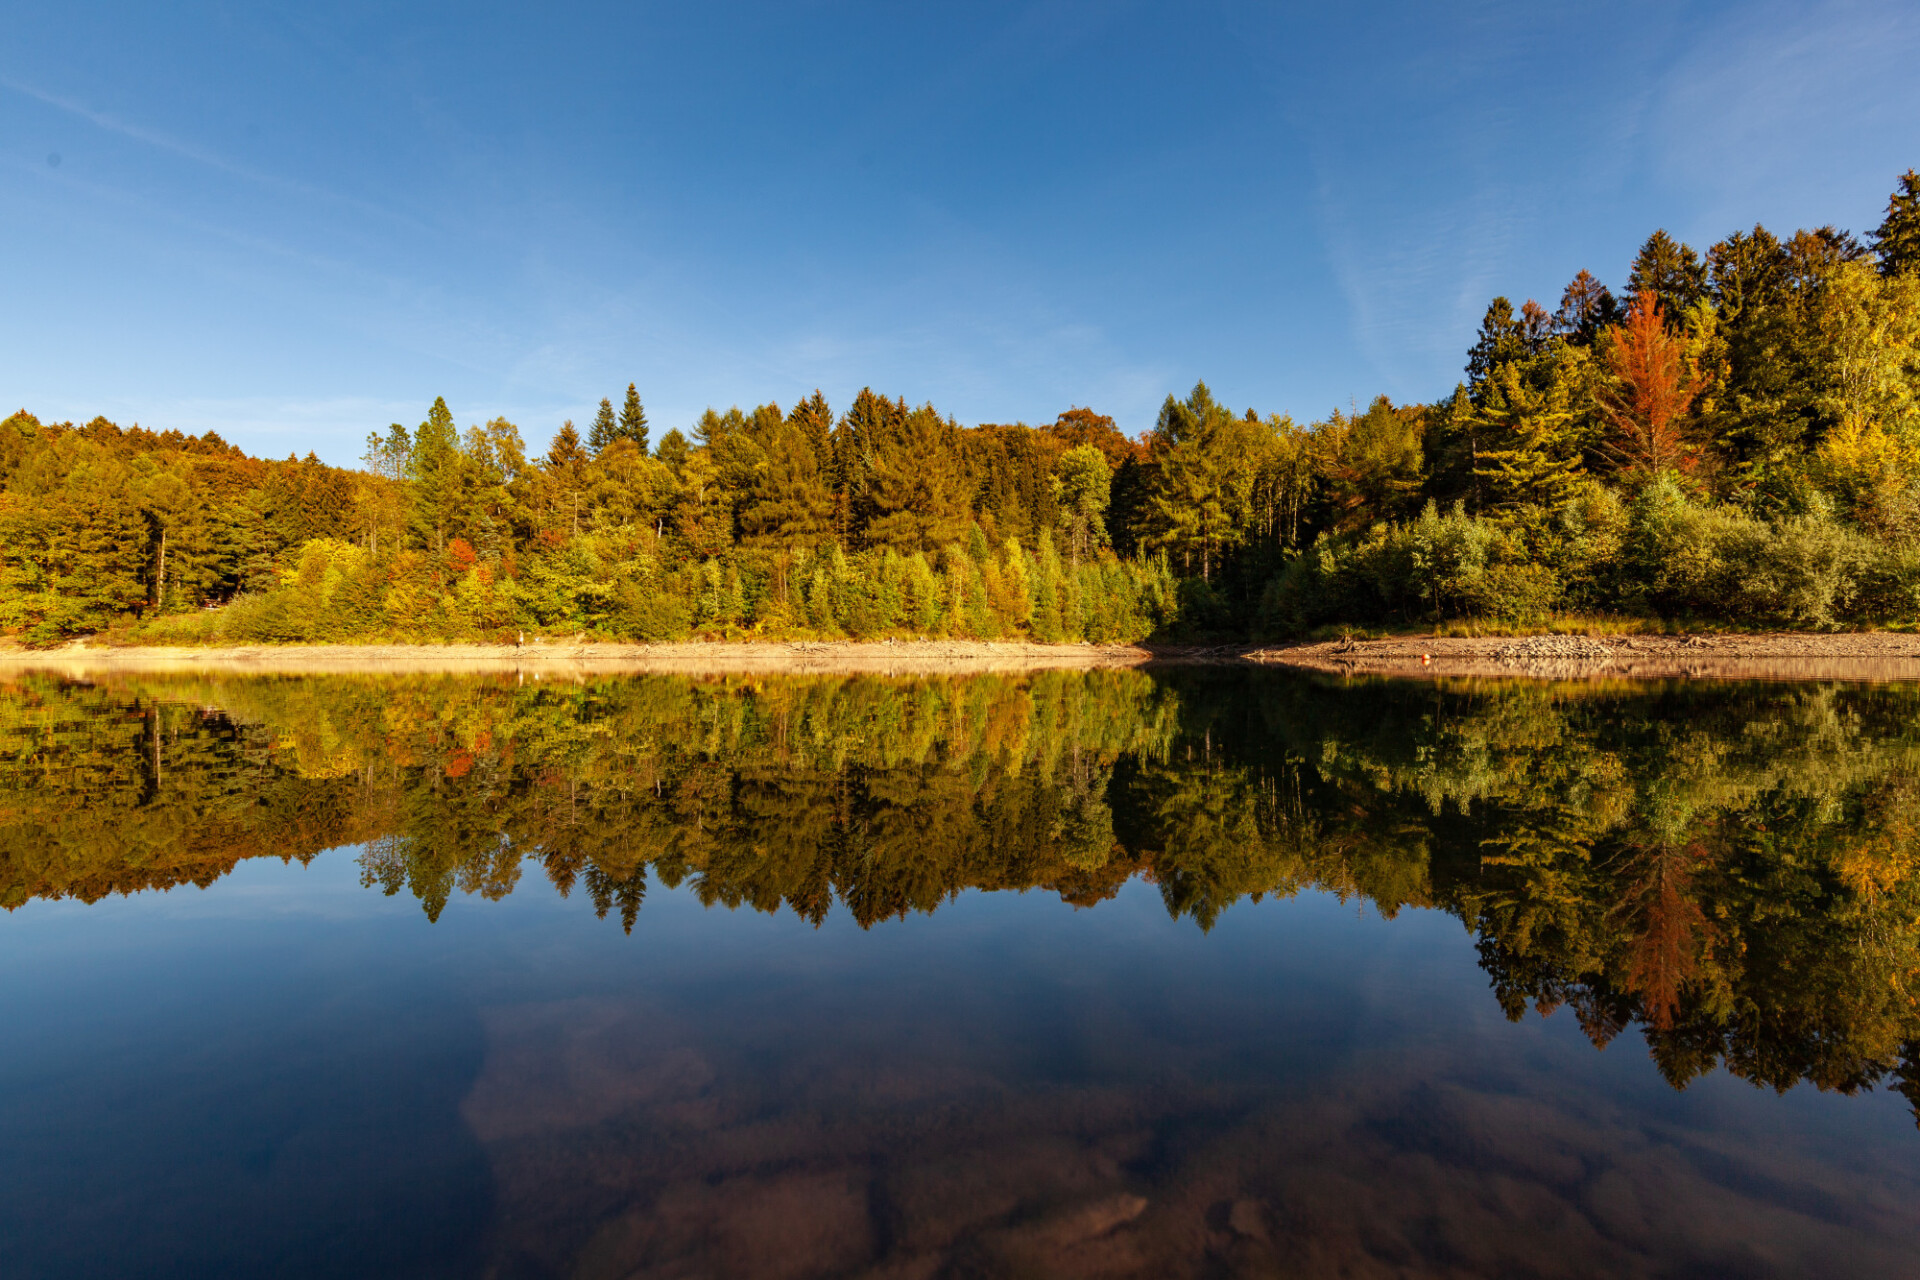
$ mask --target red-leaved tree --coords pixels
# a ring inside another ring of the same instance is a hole
[[[1687,439],[1684,429],[1687,413],[1706,381],[1688,365],[1683,340],[1666,327],[1658,300],[1649,290],[1637,295],[1624,321],[1612,329],[1605,359],[1617,385],[1601,390],[1599,400],[1615,431],[1607,447],[1623,470],[1649,473],[1691,470],[1699,458],[1698,448]]]

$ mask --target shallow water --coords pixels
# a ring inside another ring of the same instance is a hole
[[[1904,686],[1346,685],[1274,672],[1129,672],[964,678],[625,679],[555,685],[501,678],[14,679],[0,698],[0,1016],[0,1229],[9,1275],[698,1276],[1907,1274],[1920,1239],[1920,1012],[1920,691]]]

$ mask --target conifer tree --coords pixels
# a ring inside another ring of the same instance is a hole
[[[591,452],[598,454],[619,435],[619,428],[610,399],[603,397],[588,435],[587,446]]]
[[[798,422],[788,420],[774,430],[764,449],[764,466],[754,478],[752,490],[741,508],[740,522],[745,545],[761,547],[808,548],[821,545],[833,536],[834,493],[813,445]]]
[[[1910,168],[1899,180],[1898,186],[1889,198],[1886,218],[1871,235],[1882,274],[1890,276],[1920,271],[1920,174]]]
[[[668,466],[677,474],[684,469],[690,453],[689,445],[685,436],[677,429],[671,429],[663,436],[656,453],[658,460]]]
[[[817,388],[810,397],[796,404],[788,416],[788,422],[798,429],[816,456],[821,473],[831,484],[833,464],[833,437],[834,419],[830,407]]]
[[[630,383],[619,419],[619,436],[633,442],[641,453],[647,453],[649,446],[649,424],[635,384]]]
[[[586,497],[590,456],[582,446],[577,432],[571,420],[566,420],[553,438],[545,460],[545,468],[552,485],[552,506],[549,512],[554,525],[566,528],[570,534],[577,534]]]
[[[854,508],[859,523],[858,535],[863,545],[890,546],[905,552],[935,547],[956,538],[969,520],[969,490],[960,455],[957,423],[942,419],[930,404],[908,411],[902,401],[890,404],[877,397],[873,398],[886,409],[861,428],[860,477]]]
[[[1635,258],[1628,287],[1630,301],[1649,296],[1659,302],[1659,311],[1674,323],[1707,294],[1706,266],[1692,248],[1673,239],[1663,228],[1651,235]]]
[[[1567,340],[1580,345],[1589,344],[1603,329],[1619,320],[1619,306],[1609,289],[1588,271],[1583,268],[1565,288],[1555,319],[1556,328]]]
[[[1482,404],[1468,407],[1480,423],[1475,435],[1482,443],[1473,469],[1489,511],[1506,517],[1526,508],[1554,509],[1566,502],[1579,475],[1579,447],[1573,432],[1575,413],[1561,361],[1547,358],[1539,370],[1512,362],[1495,371]],[[1576,350],[1568,355],[1585,363],[1589,356]]]
[[[408,476],[413,488],[413,531],[423,545],[431,547],[437,555],[443,551],[459,496],[459,438],[452,416],[443,397],[437,397],[430,409],[428,419],[416,431],[408,463]]]
[[[1686,360],[1684,342],[1665,327],[1657,294],[1650,289],[1637,292],[1626,320],[1612,332],[1606,360],[1617,386],[1602,392],[1601,400],[1616,432],[1610,449],[1624,470],[1651,478],[1662,473],[1691,470],[1698,457],[1697,447],[1684,433],[1685,418],[1704,382]]]
[[[1527,354],[1526,342],[1509,300],[1502,295],[1493,299],[1484,316],[1474,344],[1470,350],[1466,369],[1471,393],[1476,395],[1496,367],[1506,361],[1523,358]]]

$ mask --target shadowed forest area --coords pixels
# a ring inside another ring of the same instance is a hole
[[[934,408],[864,390],[838,416],[824,398],[715,412],[655,440],[635,386],[582,431],[566,422],[538,457],[503,417],[461,431],[442,399],[414,431],[398,423],[369,437],[362,470],[251,458],[214,436],[42,422],[23,410],[0,423],[0,632],[41,646],[103,631],[111,643],[249,643],[503,638],[531,630],[631,639],[923,635],[1050,642],[1293,635],[1333,627],[1495,618],[1520,625],[1591,614],[1817,628],[1920,620],[1920,177],[1908,170],[1867,240],[1829,226],[1781,237],[1757,225],[1698,251],[1658,231],[1645,242],[1619,295],[1582,270],[1554,308],[1493,299],[1454,392],[1429,404],[1373,403],[1311,423],[1224,406],[1200,383],[1136,440],[1093,409],[1071,408],[1046,425],[962,425]]]
[[[1898,1086],[1920,1105],[1920,874],[1920,691],[1902,686],[1349,685],[1299,675],[1194,670],[902,679],[830,676],[698,681],[669,676],[559,683],[452,677],[140,678],[91,685],[27,675],[0,688],[0,898],[6,906],[213,883],[247,857],[300,859],[355,844],[368,888],[412,897],[436,920],[459,893],[497,900],[537,878],[630,931],[644,927],[647,885],[688,886],[705,904],[791,912],[817,924],[841,910],[864,927],[938,907],[965,890],[1039,890],[1095,908],[1135,876],[1155,884],[1169,914],[1207,929],[1238,900],[1323,890],[1391,916],[1411,908],[1449,912],[1473,934],[1494,995],[1510,1019],[1567,1008],[1597,1046],[1638,1026],[1665,1077],[1679,1086],[1718,1065],[1769,1088]]]

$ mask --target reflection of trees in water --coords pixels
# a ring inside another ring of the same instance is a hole
[[[1678,1084],[1721,1062],[1756,1083],[1852,1089],[1895,1075],[1920,1100],[1915,1074],[1920,750],[1912,689],[1821,686],[1686,688],[1346,685],[1242,673],[1100,672],[952,678],[611,679],[562,684],[474,678],[136,679],[100,687],[29,676],[0,696],[0,890],[6,904],[214,881],[242,858],[360,844],[365,884],[414,895],[435,919],[456,893],[502,898],[533,862],[553,886],[634,928],[650,878],[691,888],[705,903],[825,918],[837,901],[863,926],[938,906],[964,889],[1043,889],[1088,906],[1140,873],[1156,883],[1169,912],[1209,928],[1235,901],[1314,888],[1368,901],[1389,917],[1404,906],[1441,907],[1467,922],[1508,1016],[1568,1006],[1597,1045],[1640,1023],[1663,1070]]]

